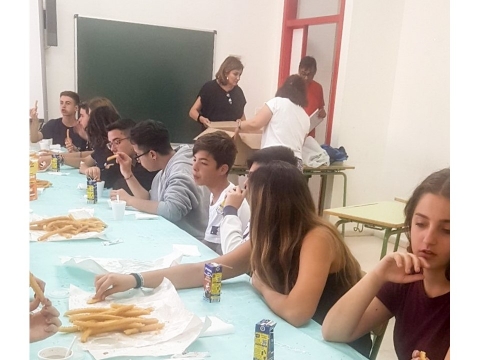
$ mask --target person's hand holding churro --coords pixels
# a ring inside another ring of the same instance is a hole
[[[120,170],[124,178],[128,178],[131,177],[132,173],[132,158],[128,155],[125,153],[120,151],[115,153],[116,157],[117,155],[116,161],[119,165],[120,166]]]
[[[44,306],[41,310],[31,314],[30,317],[30,343],[38,341],[43,340],[53,335],[57,332],[59,327],[61,326],[61,322],[59,318],[59,313],[57,309],[53,306],[50,300],[45,298],[44,301]]]
[[[33,290],[34,292],[34,296],[33,300],[30,301],[30,311],[35,311],[33,310],[37,309],[40,304],[41,303],[45,305],[45,295],[44,297],[45,282],[40,279],[36,278],[30,271],[30,286]]]
[[[37,109],[35,108],[31,108],[30,111],[30,119],[34,121],[37,121],[38,123],[38,116]]]
[[[241,189],[240,186],[236,186],[228,191],[227,195],[224,202],[224,207],[227,206],[232,206],[238,210],[240,207],[244,199],[245,199],[246,191]]]
[[[69,153],[70,152],[78,152],[79,150],[73,143],[73,142],[70,136],[70,129],[67,129],[66,133],[65,146]]]

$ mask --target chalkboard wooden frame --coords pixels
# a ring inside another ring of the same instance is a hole
[[[123,118],[131,118],[137,121],[148,119],[162,121],[169,130],[172,143],[193,143],[193,139],[202,131],[201,126],[188,117],[188,113],[195,100],[202,85],[213,78],[216,31],[192,30],[86,17],[75,14],[75,49],[76,89],[83,102],[97,96],[106,97],[111,100]]]

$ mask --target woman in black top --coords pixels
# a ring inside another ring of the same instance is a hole
[[[244,108],[246,101],[243,91],[238,85],[244,68],[239,58],[232,56],[228,56],[224,61],[216,74],[216,78],[204,84],[201,89],[195,102],[189,112],[189,116],[194,120],[202,124],[203,129],[210,126],[210,123],[216,121],[235,121],[239,119],[245,120]]]

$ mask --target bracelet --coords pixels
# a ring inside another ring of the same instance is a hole
[[[128,177],[123,179],[126,181],[130,179],[131,177],[132,179],[133,173],[130,173],[132,174]]]
[[[134,277],[136,281],[136,287],[135,285],[134,289],[137,289],[144,286],[144,281],[143,276],[139,273],[130,273],[130,275],[134,276]]]
[[[200,122],[201,113],[200,115],[200,112],[197,118],[197,122]]]

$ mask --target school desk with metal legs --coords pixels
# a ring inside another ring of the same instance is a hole
[[[394,251],[397,251],[401,233],[406,232],[404,212],[405,203],[398,201],[384,201],[367,204],[363,204],[345,207],[328,209],[324,210],[324,214],[338,217],[340,220],[336,222],[335,227],[346,223],[355,222],[361,224],[365,227],[376,230],[385,230],[380,258],[381,259],[386,255],[388,241],[391,235],[397,235],[394,246]]]
[[[344,181],[343,184],[343,206],[346,206],[347,180],[345,170],[354,169],[356,168],[353,166],[344,165],[343,163],[334,163],[328,166],[322,166],[315,168],[304,166],[303,174],[304,173],[308,180],[311,176],[317,175],[321,176],[321,185],[319,193],[318,208],[318,214],[322,217],[324,211],[325,203],[326,190],[327,180],[328,176],[342,175]]]
[[[314,168],[312,167],[304,166],[303,172],[308,181],[312,176],[321,176],[321,183],[318,200],[318,213],[321,217],[324,211],[326,191],[327,180],[328,176],[340,175],[344,178],[343,189],[343,206],[346,206],[347,178],[345,170],[354,169],[356,168],[353,166],[344,165],[343,163],[334,163],[328,166],[322,166]],[[248,173],[248,169],[244,166],[240,166],[234,165],[229,173],[236,175],[244,175]]]

